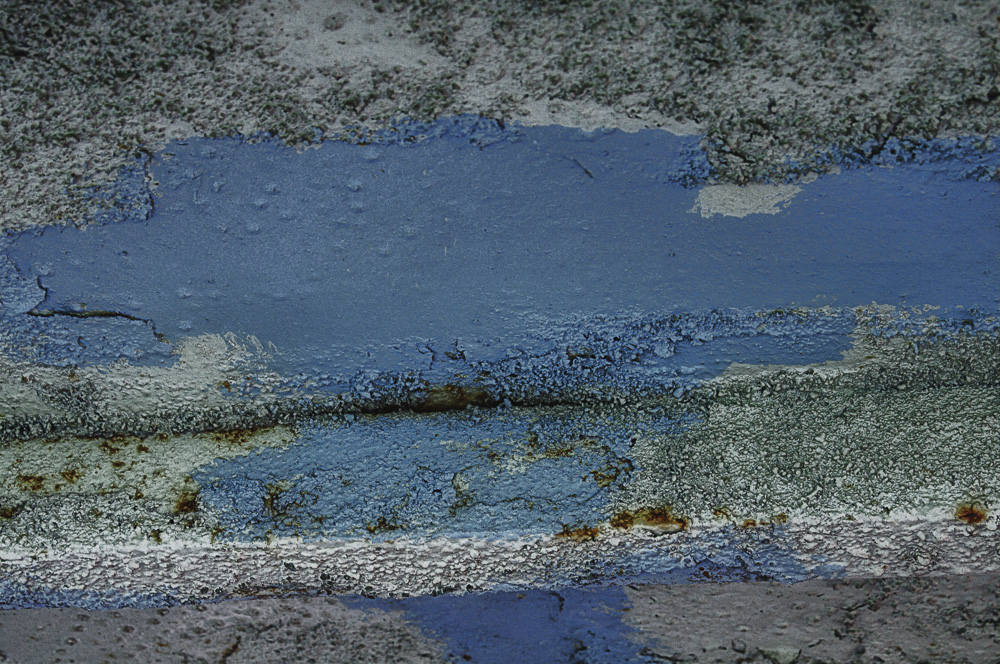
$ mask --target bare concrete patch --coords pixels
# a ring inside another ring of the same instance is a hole
[[[776,214],[789,204],[792,198],[801,191],[801,187],[790,185],[749,184],[744,186],[729,184],[718,184],[703,187],[691,212],[699,212],[703,218],[711,218],[715,215],[743,218],[752,214]]]
[[[435,664],[444,661],[442,646],[395,613],[372,609],[350,609],[334,598],[297,598],[257,599],[163,609],[129,609],[107,612],[72,609],[26,610],[0,613],[0,661],[11,663],[47,662],[52,661],[107,662],[130,660],[179,664],[183,662],[270,663],[312,661],[373,663],[416,662]]]
[[[633,605],[625,619],[640,631],[641,637],[656,642],[644,652],[655,661],[795,663],[842,662],[879,662],[895,664],[922,662],[991,662],[1000,644],[995,624],[1000,607],[995,589],[996,574],[948,577],[860,579],[845,581],[812,580],[790,586],[772,583],[708,584],[665,586],[629,586],[626,591]]]
[[[153,2],[108,10],[100,5],[70,5],[56,1],[11,0],[0,17],[0,86],[4,91],[0,127],[0,229],[22,229],[33,225],[76,223],[116,203],[91,197],[135,159],[173,139],[268,132],[297,145],[351,126],[383,127],[402,116],[426,119],[465,113],[535,124],[634,129],[661,128],[677,133],[705,133],[708,159],[720,182],[739,184],[828,169],[832,163],[815,156],[825,145],[876,151],[891,137],[928,138],[995,134],[1000,91],[996,8],[977,3],[864,1],[847,3],[740,5],[702,0],[533,4],[501,0],[446,3],[373,0],[361,3],[274,0]]]

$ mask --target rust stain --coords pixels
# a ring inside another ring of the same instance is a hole
[[[17,484],[24,490],[38,492],[42,490],[44,485],[44,476],[38,475],[29,475],[19,474],[16,479]]]
[[[689,525],[688,519],[674,515],[670,507],[662,507],[660,508],[641,508],[637,510],[619,512],[610,519],[610,526],[619,529],[629,529],[635,527],[653,528],[667,532],[679,532],[687,529]]]
[[[147,537],[157,543],[162,543],[162,539],[161,537],[162,531],[158,529],[152,529]]]
[[[963,503],[957,509],[954,516],[959,520],[969,525],[977,525],[982,523],[987,519],[987,514],[985,510],[981,505],[974,503]]]
[[[604,470],[594,470],[589,473],[594,479],[600,488],[605,488],[616,482],[622,474],[629,474],[634,470],[634,466],[630,459],[622,457],[614,457],[607,462]],[[607,454],[611,454],[610,449],[605,448]]]
[[[211,433],[211,436],[214,441],[228,443],[237,446],[241,446],[248,442],[252,437],[261,432],[273,429],[273,427],[262,427],[258,428],[235,429]]]
[[[401,527],[394,523],[387,521],[384,516],[379,516],[375,524],[369,524],[366,529],[370,534],[374,534],[394,531],[400,529]]]
[[[82,473],[76,469],[70,469],[60,472],[61,476],[68,482],[72,484],[78,481],[82,477]]]
[[[101,442],[98,446],[101,450],[110,455],[117,454],[121,449],[120,447],[116,447],[111,444],[111,439],[106,439]]]
[[[441,386],[430,387],[426,389],[422,397],[411,405],[412,410],[419,413],[441,412],[455,410],[462,410],[469,406],[492,407],[500,403],[485,390],[477,387],[468,387],[452,384],[446,384]]]
[[[559,458],[572,456],[574,452],[574,448],[569,445],[561,447],[550,447],[546,448],[543,454],[543,458]]]
[[[562,530],[554,536],[558,538],[566,538],[581,541],[590,541],[596,539],[599,533],[599,527],[590,527],[585,525],[577,528],[571,528],[568,524],[563,524]]]
[[[198,491],[184,491],[176,501],[174,511],[177,514],[183,514],[194,513],[199,509],[198,500]]]
[[[288,488],[277,483],[270,483],[265,486],[266,494],[263,498],[264,507],[272,516],[277,517],[283,516],[283,510],[279,509],[276,501]]]
[[[21,508],[20,506],[0,506],[0,519],[12,519],[20,512]]]

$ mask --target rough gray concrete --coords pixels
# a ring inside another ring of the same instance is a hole
[[[80,219],[85,193],[109,180],[134,156],[176,138],[270,132],[293,142],[313,139],[317,133],[384,127],[395,117],[429,118],[468,112],[509,120],[583,126],[658,127],[705,134],[709,159],[720,182],[741,183],[829,168],[832,148],[868,155],[879,152],[887,139],[996,134],[1000,113],[1000,11],[994,3],[935,1],[766,2],[593,0],[585,2],[442,1],[337,3],[288,0],[76,3],[5,0],[0,5],[0,150],[0,228]]]
[[[1000,661],[1000,578],[995,574],[948,577],[899,578],[841,581],[812,580],[791,586],[773,583],[743,583],[629,587],[627,622],[654,642],[640,650],[641,661],[783,664],[914,664],[930,662],[957,664],[994,664]],[[25,610],[0,614],[0,662],[17,663],[144,661],[162,663],[203,662],[443,662],[444,646],[421,633],[398,612],[349,608],[334,598],[271,598],[174,608],[91,612],[75,609]]]
[[[885,663],[947,662],[988,664],[1000,661],[1000,594],[997,575],[970,575],[965,577],[868,579],[848,582],[809,581],[789,587],[772,584],[715,584],[688,586],[652,586],[631,588],[628,595],[633,603],[630,620],[648,633],[656,634],[660,645],[650,649],[653,661],[700,662],[757,662],[815,664],[822,662]]]
[[[0,662],[24,664],[66,662],[106,663],[124,661],[155,663],[222,662],[229,664],[245,663],[348,662],[368,663],[413,662],[430,663],[443,661],[440,645],[422,634],[419,629],[388,612],[350,609],[334,598],[272,598],[164,609],[130,609],[107,612],[90,612],[77,609],[29,610],[0,613]]]

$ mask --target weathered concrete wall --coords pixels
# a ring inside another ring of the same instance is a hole
[[[613,587],[415,597],[406,599],[267,598],[169,608],[84,612],[71,608],[6,612],[0,615],[0,643],[7,644],[8,661],[118,661],[128,658],[159,662],[213,661],[238,662],[417,662],[475,661],[604,662],[710,661],[715,662],[851,662],[890,661],[995,662],[998,612],[996,589],[997,574],[869,579],[844,581],[813,580],[789,586],[775,582]]]
[[[997,573],[1000,435],[1000,223],[996,9],[984,6],[830,4],[747,7],[677,3],[340,5],[263,3],[87,7],[8,3],[4,8],[3,236],[0,243],[0,606],[116,609],[292,593],[370,597],[322,604],[338,624],[386,620],[383,657],[420,642],[429,656],[452,657],[435,630],[468,609],[499,623],[546,612],[556,596],[574,634],[531,656],[550,662],[576,637],[580,661],[651,661],[685,649],[656,641],[650,600],[676,583]],[[719,658],[784,657],[804,645],[785,639],[782,651],[730,650]],[[383,611],[413,595],[410,619]],[[886,661],[925,656],[882,649]],[[501,650],[469,654],[488,662]]]

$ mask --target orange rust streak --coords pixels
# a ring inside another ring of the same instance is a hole
[[[556,534],[555,537],[562,538],[566,538],[583,541],[595,540],[599,532],[599,527],[593,527],[583,526],[573,529],[564,524],[562,531]]]
[[[974,504],[962,504],[956,509],[955,517],[959,520],[971,525],[976,525],[984,522],[987,518],[987,514],[981,505]]]
[[[648,508],[644,507],[631,512],[627,511],[620,512],[611,518],[610,523],[614,528],[627,529],[637,526],[655,527],[676,530],[686,530],[689,525],[689,520],[685,518],[676,516],[669,507]]]

